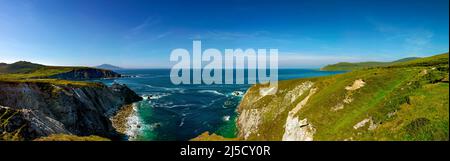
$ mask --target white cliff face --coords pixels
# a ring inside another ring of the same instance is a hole
[[[307,91],[314,85],[314,83],[310,81],[307,81],[305,82],[291,90],[284,96],[285,102],[293,103],[295,101]]]
[[[289,115],[286,122],[285,127],[285,132],[283,136],[282,141],[313,141],[313,136],[316,130],[314,128],[311,124],[309,124],[307,119],[299,120],[299,118],[298,117],[294,117]]]
[[[239,137],[245,140],[249,140],[272,139],[277,140],[278,137],[267,133],[267,127],[270,127],[272,121],[282,120],[286,119],[286,122],[284,126],[284,133],[282,136],[281,140],[288,141],[308,141],[313,140],[313,136],[316,130],[312,124],[306,119],[300,119],[297,114],[305,106],[312,95],[316,94],[317,88],[313,88],[314,83],[310,81],[306,81],[289,90],[284,90],[280,91],[281,97],[277,98],[277,97],[270,96],[270,102],[267,102],[269,96],[263,99],[259,93],[251,93],[258,90],[257,88],[246,94],[240,108],[240,113],[237,122],[239,129]],[[279,116],[287,116],[282,114],[288,113],[287,117],[281,118]],[[304,97],[300,102],[298,101],[300,97]],[[294,106],[293,110],[288,108]],[[253,108],[257,106],[260,108]],[[303,96],[307,94],[307,97]]]
[[[316,130],[315,129],[308,121],[307,118],[303,119],[304,120],[299,120],[299,117],[295,115],[298,113],[299,109],[300,110],[305,106],[311,96],[315,93],[317,89],[313,88],[314,89],[310,89],[308,96],[307,96],[300,102],[296,105],[296,107],[289,112],[288,115],[285,126],[285,132],[282,139],[284,141],[311,141],[313,140],[313,136]]]
[[[244,139],[248,139],[249,137],[252,133],[256,133],[260,124],[261,120],[261,111],[257,109],[251,109],[247,110],[243,110],[240,115],[238,121],[238,123],[240,128],[241,134]]]

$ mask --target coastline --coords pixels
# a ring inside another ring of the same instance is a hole
[[[129,136],[127,135],[127,131],[131,128],[130,127],[128,124],[128,120],[133,114],[134,116],[135,111],[133,107],[135,105],[131,104],[128,104],[121,107],[117,112],[111,119],[112,125],[116,130],[118,132],[121,134]]]

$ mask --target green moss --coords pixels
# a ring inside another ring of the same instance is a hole
[[[20,134],[25,125],[23,125],[19,128],[12,131],[6,131],[7,127],[10,123],[10,120],[19,113],[19,111],[13,110],[6,108],[1,110],[4,112],[0,114],[0,131],[2,131],[2,133],[0,133],[0,141],[19,141],[23,140],[23,139]]]
[[[205,132],[203,133],[197,137],[190,140],[191,141],[238,141],[238,139],[236,138],[226,138],[222,136],[214,134],[213,132],[213,134],[209,134],[209,132]]]

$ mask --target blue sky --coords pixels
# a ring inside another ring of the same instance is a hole
[[[449,0],[354,0],[266,1],[168,1],[106,0],[102,1],[92,0],[0,0],[0,62],[12,62],[23,60],[52,65],[76,65],[91,66],[106,63],[133,68],[151,68],[170,67],[169,58],[171,50],[178,48],[192,49],[192,40],[201,40],[203,49],[212,48],[223,50],[227,48],[277,48],[280,53],[280,67],[314,68],[327,64],[343,61],[353,62],[370,60],[387,61],[413,56],[428,56],[449,51]]]

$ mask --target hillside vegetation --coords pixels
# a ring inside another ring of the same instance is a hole
[[[310,140],[449,140],[449,104],[448,61],[449,53],[429,57],[397,62],[381,67],[364,67],[360,70],[355,70],[347,73],[331,76],[303,79],[280,81],[278,90],[276,95],[262,95],[258,92],[263,85],[254,85],[246,93],[238,109],[239,113],[237,124],[239,133],[237,140],[295,140],[299,141]],[[211,140],[208,135],[203,135],[195,140]]]
[[[36,70],[42,67],[44,67],[43,65],[37,64],[32,63],[23,61],[21,61],[11,64],[1,63],[0,66],[0,74],[17,73],[28,73]]]
[[[120,77],[120,74],[118,74],[109,70],[92,68],[86,67],[70,67],[48,66],[22,61],[11,64],[0,63],[0,81],[9,82],[33,82],[48,83],[64,85],[76,85],[81,86],[94,85],[98,85],[95,83],[80,81],[79,80],[94,78],[99,78]]]
[[[405,58],[390,62],[356,62],[358,63],[341,62],[336,64],[328,65],[322,68],[321,69],[321,70],[332,71],[351,71],[356,70],[365,69],[373,67],[384,67],[398,63],[405,62],[417,59],[420,59],[417,57],[408,57],[410,58]]]
[[[0,63],[0,141],[5,140],[11,141],[30,140],[38,139],[40,141],[102,141],[110,139],[119,139],[123,137],[121,136],[112,125],[110,118],[124,106],[143,99],[125,85],[118,84],[114,84],[109,87],[101,83],[88,82],[84,80],[91,79],[116,78],[122,76],[112,71],[108,70],[85,67],[64,67],[48,66],[26,62],[18,62],[11,64]]]

